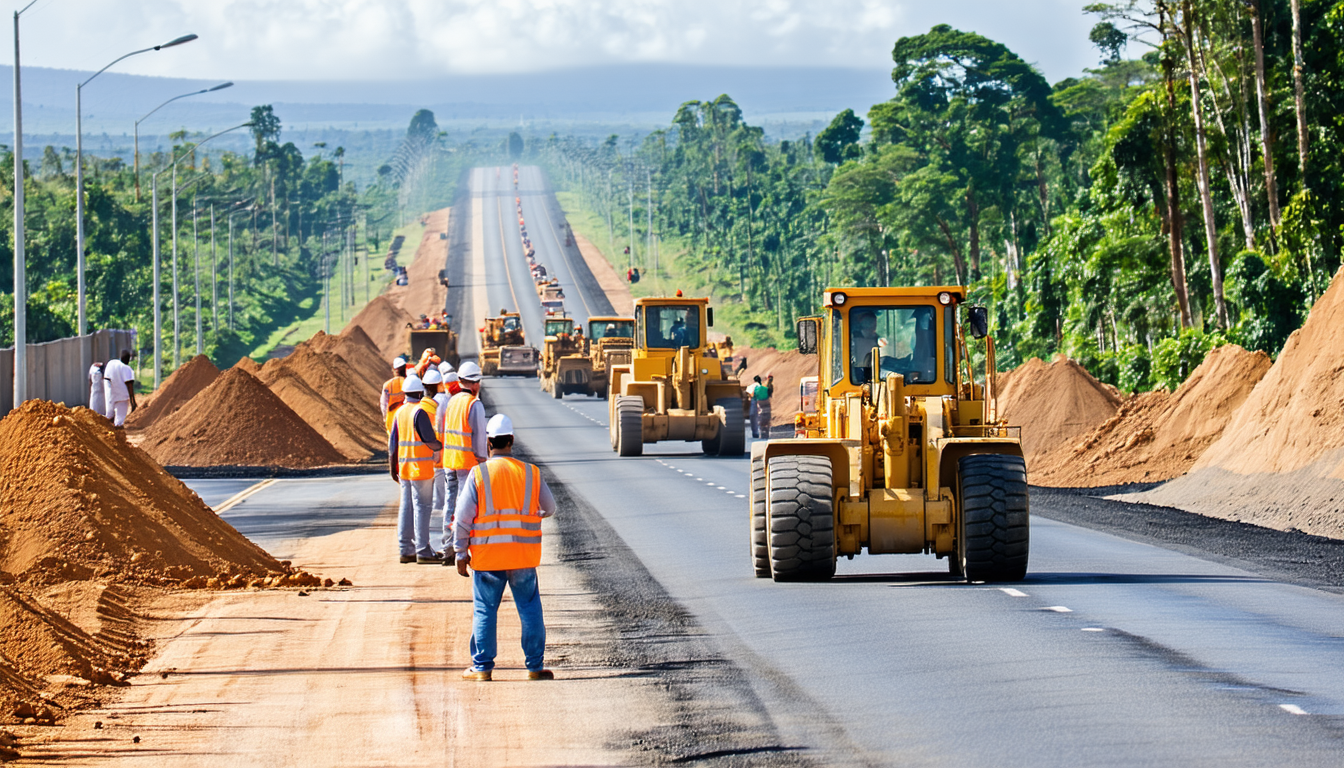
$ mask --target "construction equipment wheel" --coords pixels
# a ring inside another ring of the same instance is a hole
[[[831,462],[829,458],[820,456],[780,456],[771,460],[767,466],[767,524],[770,570],[774,581],[823,580],[831,578],[835,571],[835,545]]]
[[[564,390],[564,386],[558,376],[551,380],[551,391],[553,398],[559,400],[563,398]]]
[[[617,398],[616,407],[617,422],[616,427],[616,450],[621,457],[638,456],[642,454],[642,425],[643,399],[638,396],[622,396]]]
[[[750,550],[755,576],[759,578],[770,578],[771,572],[766,527],[766,476],[764,458],[751,461],[750,516]]]
[[[961,522],[957,547],[963,577],[969,581],[998,582],[1023,580],[1027,571],[1029,548],[1029,504],[1025,462],[1020,456],[984,454],[962,457],[958,463],[958,491],[961,508]]]

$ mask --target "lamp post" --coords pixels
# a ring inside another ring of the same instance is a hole
[[[138,128],[139,124],[165,106],[177,100],[191,96],[222,90],[230,87],[235,84],[231,81],[222,83],[213,87],[179,95],[165,101],[134,122],[134,168],[136,199],[138,203],[141,196],[139,172],[140,168],[138,146]]]
[[[228,290],[229,307],[228,312],[228,329],[233,330],[234,324],[234,216],[251,212],[251,207],[248,203],[239,202],[240,209],[226,214],[228,226],[228,257],[229,261]]]
[[[17,408],[27,399],[26,316],[26,282],[24,178],[22,132],[19,21],[20,15],[33,5],[37,0],[32,0],[26,7],[14,13],[14,114],[14,330],[14,360],[13,407]]]
[[[82,156],[82,88],[112,66],[129,57],[180,45],[197,39],[197,35],[189,34],[173,39],[166,43],[130,52],[117,58],[85,80],[77,85],[76,109],[77,119],[76,142],[76,206],[78,319],[78,335],[82,337],[87,334],[85,271],[85,249]],[[82,357],[92,353],[87,344],[80,344],[83,351]],[[82,368],[87,369],[90,361],[84,359]]]

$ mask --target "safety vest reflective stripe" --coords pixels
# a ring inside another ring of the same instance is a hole
[[[540,563],[542,519],[540,515],[540,475],[538,467],[507,457],[496,457],[474,468],[470,476],[477,492],[478,514],[473,523],[470,539],[472,566],[479,570],[507,570],[536,567]]]
[[[405,404],[397,410],[395,417],[398,440],[398,452],[399,478],[406,480],[418,480],[433,479],[434,473],[433,450],[419,439],[415,426],[415,417],[420,411],[419,402]]]
[[[447,469],[462,470],[470,469],[478,464],[478,460],[473,451],[474,436],[470,424],[470,415],[472,407],[477,400],[473,394],[464,391],[450,399],[443,424],[443,437],[442,466]]]

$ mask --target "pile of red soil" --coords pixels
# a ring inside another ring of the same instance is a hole
[[[372,402],[377,406],[382,385],[391,375],[390,359],[384,361],[380,351],[361,327],[350,327],[338,335],[330,335],[320,332],[299,347],[310,346],[314,351],[336,353],[342,357],[357,377],[359,385],[368,388]]]
[[[1143,500],[1175,506],[1204,514],[1240,520],[1282,529],[1294,529],[1344,539],[1344,374],[1344,278],[1341,270],[1312,309],[1305,324],[1289,338],[1275,362],[1232,417],[1218,440],[1205,451],[1187,475],[1143,496]]]
[[[141,429],[169,415],[187,403],[198,393],[210,385],[219,375],[219,369],[204,355],[197,355],[186,364],[174,371],[156,392],[140,403],[138,408],[126,418],[126,426],[133,429]]]
[[[125,434],[85,408],[68,409],[46,401],[29,401],[0,421],[0,571],[28,584],[48,584],[66,580],[96,578],[109,582],[172,584],[197,576],[210,577],[222,572],[262,575],[283,570],[281,564],[218,517],[198,496],[125,439]]]
[[[774,375],[774,393],[771,399],[771,426],[793,425],[795,416],[799,411],[801,402],[799,393],[800,379],[806,376],[816,376],[818,372],[818,358],[814,355],[801,355],[796,349],[781,351],[771,348],[755,349],[737,346],[733,351],[733,369],[740,358],[745,357],[748,364],[746,369],[739,377],[744,387],[754,386],[753,376],[760,375],[764,384],[767,375]]]
[[[305,422],[313,428],[348,460],[358,462],[371,458],[374,453],[386,449],[386,432],[382,421],[377,386],[363,382],[341,355],[335,352],[318,352],[313,344],[299,344],[290,356],[270,360],[262,367],[258,378]]]
[[[406,352],[406,325],[412,322],[412,316],[386,295],[374,297],[350,322],[346,329],[360,328],[373,343],[388,367],[393,358]]]
[[[165,465],[194,466],[275,466],[293,468],[306,468],[344,463],[342,454],[253,375],[239,368],[231,368],[174,414],[150,427],[145,433],[143,447],[156,460]]]
[[[1029,470],[1033,472],[1046,454],[1066,446],[1072,446],[1098,426],[1116,415],[1123,399],[1114,388],[1099,381],[1074,361],[1060,354],[1049,365],[1035,357],[1016,369],[998,376],[997,415],[1012,425],[1021,427],[1022,446]]]
[[[251,358],[246,356],[244,356],[232,367],[239,368],[255,375],[260,371],[261,365]]]
[[[1214,349],[1174,394],[1162,390],[1135,395],[1123,402],[1118,413],[1091,432],[1080,443],[1048,452],[1033,470],[1033,482],[1040,485],[1071,487],[1092,487],[1167,480],[1184,474],[1222,434],[1232,416],[1272,365],[1264,352],[1250,352],[1233,344]]]

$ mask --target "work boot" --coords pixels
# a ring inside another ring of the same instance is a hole
[[[402,564],[412,563],[416,562],[416,555],[401,555],[398,561]]]
[[[442,564],[445,566],[452,567],[456,564],[455,552],[445,552],[443,555],[443,560]]]
[[[545,680],[554,680],[554,674],[552,670],[548,669],[543,669],[539,670],[528,670],[528,680],[532,681]]]
[[[492,680],[492,673],[490,670],[478,669],[474,667],[469,667],[462,674],[462,679],[468,681],[486,682]]]
[[[414,561],[419,564],[442,564],[444,560],[443,556],[439,553],[433,553],[429,555],[417,555]]]

